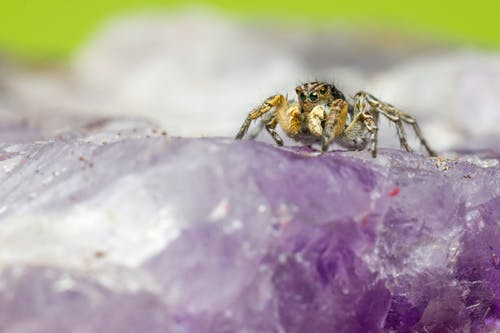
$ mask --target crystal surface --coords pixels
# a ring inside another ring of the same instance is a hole
[[[375,160],[366,152],[332,151],[323,155],[304,147],[280,148],[260,142],[217,138],[187,139],[169,137],[149,123],[129,120],[102,120],[33,142],[0,144],[0,332],[435,332],[498,332],[500,325],[500,172],[498,155],[486,153],[441,160],[384,148]]]

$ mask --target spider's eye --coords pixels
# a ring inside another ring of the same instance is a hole
[[[317,100],[318,98],[318,96],[316,92],[314,92],[309,95],[309,99],[313,102]]]
[[[328,90],[324,87],[320,89],[320,94],[324,95],[327,91]]]
[[[300,95],[300,99],[304,102],[306,99],[306,95],[303,91]]]

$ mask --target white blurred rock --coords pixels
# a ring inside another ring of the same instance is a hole
[[[150,117],[158,121],[173,134],[190,136],[209,135],[228,135],[234,131],[234,124],[239,122],[243,113],[268,95],[287,87],[291,73],[304,72],[296,60],[285,53],[279,45],[274,45],[234,23],[200,13],[179,16],[148,16],[125,19],[112,23],[87,45],[74,64],[74,73],[77,81],[82,83],[84,91],[89,92],[95,101],[109,105],[111,112],[131,114]]]
[[[19,113],[29,110],[27,118],[34,113],[47,114],[58,113],[81,117],[96,115],[109,117],[130,116],[152,119],[172,135],[189,136],[233,136],[250,110],[271,94],[282,93],[294,98],[294,87],[300,82],[317,79],[331,81],[350,97],[360,90],[366,90],[417,117],[426,137],[435,148],[442,151],[456,147],[481,147],[489,144],[499,136],[500,98],[497,93],[500,83],[500,56],[493,54],[459,50],[443,52],[442,48],[408,47],[404,53],[400,44],[381,43],[377,36],[364,35],[365,41],[359,35],[343,31],[310,31],[296,26],[290,27],[244,25],[205,11],[166,14],[151,14],[123,17],[106,25],[82,48],[66,71],[51,73],[33,73],[25,70],[12,74],[5,82],[12,109]],[[381,146],[398,146],[395,130],[383,119],[379,133]],[[272,141],[266,134],[258,139]]]
[[[413,114],[421,116],[430,122],[426,129],[438,149],[446,149],[455,146],[463,146],[473,138],[493,136],[500,136],[500,93],[500,57],[495,54],[490,54],[468,51],[439,56],[427,57],[403,64],[388,72],[381,73],[371,81],[370,86],[374,92],[396,105],[400,105]]]

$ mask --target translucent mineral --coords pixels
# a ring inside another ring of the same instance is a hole
[[[282,148],[256,141],[237,141],[227,138],[172,138],[149,123],[124,119],[96,121],[37,141],[0,143],[0,332],[387,332],[497,332],[500,328],[500,178],[499,155],[480,153],[438,159],[394,149],[382,149],[375,160],[368,153],[336,150],[321,155],[314,149],[290,146]]]

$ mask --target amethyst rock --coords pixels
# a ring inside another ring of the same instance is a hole
[[[324,154],[298,147],[281,148],[253,141],[234,141],[230,139],[190,139],[170,138],[141,123],[119,124],[105,122],[32,143],[5,143],[0,145],[2,172],[0,192],[0,332],[415,332],[497,332],[500,328],[500,171],[498,156],[484,153],[452,159],[436,159],[401,151],[381,149],[378,159],[372,159],[367,152],[334,151]]]

